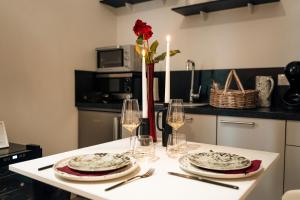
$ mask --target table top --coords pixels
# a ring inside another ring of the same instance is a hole
[[[188,143],[189,149],[196,149],[200,151],[208,151],[210,150],[234,153],[245,156],[252,160],[257,159],[262,160],[262,165],[264,169],[262,172],[251,177],[233,180],[217,179],[218,181],[239,186],[238,190],[228,188],[188,179],[172,176],[167,173],[169,171],[184,173],[179,167],[178,160],[167,156],[165,147],[162,147],[160,142],[156,144],[156,157],[159,158],[150,165],[156,169],[154,175],[145,179],[136,180],[123,186],[107,192],[104,189],[128,178],[133,174],[124,177],[112,180],[99,182],[77,182],[69,181],[59,178],[54,174],[54,170],[51,168],[38,172],[38,168],[52,164],[65,158],[77,155],[94,153],[99,152],[123,152],[128,149],[129,143],[129,138],[115,141],[88,147],[62,153],[15,164],[9,166],[10,170],[28,177],[65,190],[87,198],[99,200],[108,199],[116,200],[127,199],[135,200],[141,199],[145,200],[162,199],[182,200],[187,198],[191,200],[195,199],[220,199],[224,200],[243,199],[253,190],[259,180],[263,175],[279,157],[279,153],[274,153],[229,147],[197,143]]]

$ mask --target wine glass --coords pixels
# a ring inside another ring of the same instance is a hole
[[[122,126],[130,132],[130,146],[129,148],[131,153],[133,148],[132,145],[132,141],[133,131],[139,126],[141,122],[141,118],[139,108],[138,100],[136,99],[125,99],[123,103],[122,113],[121,118],[121,122]]]
[[[172,99],[169,104],[167,114],[167,123],[173,128],[175,133],[174,133],[176,136],[177,131],[180,127],[184,125],[185,116],[183,104],[183,100],[181,99]]]

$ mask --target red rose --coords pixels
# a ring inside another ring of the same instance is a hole
[[[133,26],[133,30],[137,36],[141,36],[142,35],[144,40],[147,40],[151,38],[153,34],[152,29],[152,27],[148,25],[144,22],[141,20],[139,18],[136,22],[134,28]]]

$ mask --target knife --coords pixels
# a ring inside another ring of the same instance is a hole
[[[201,181],[207,183],[221,186],[230,188],[235,189],[239,189],[239,187],[237,186],[232,185],[219,182],[210,180],[209,179],[205,179],[197,176],[188,175],[174,172],[167,172],[171,175],[178,176],[184,178],[186,178],[194,180]]]
[[[37,169],[39,170],[37,171],[40,171],[50,168],[54,167],[53,166],[53,164],[45,166]]]

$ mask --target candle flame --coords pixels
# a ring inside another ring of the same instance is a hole
[[[170,35],[167,35],[166,38],[166,39],[168,43],[171,39]]]

